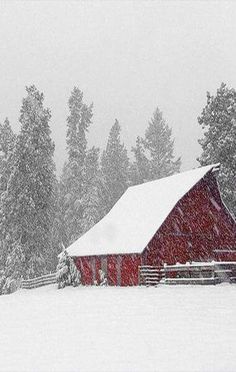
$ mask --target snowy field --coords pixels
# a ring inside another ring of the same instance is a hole
[[[45,372],[122,371],[169,371],[209,371],[236,372],[236,285],[223,284],[216,286],[160,286],[156,288],[112,288],[96,287],[68,288],[58,291],[54,285],[32,290],[21,290],[14,294],[0,297],[0,372],[15,371]]]

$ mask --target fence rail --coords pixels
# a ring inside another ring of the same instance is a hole
[[[232,283],[235,282],[236,266],[236,262],[226,261],[213,261],[211,262],[188,262],[184,264],[164,265],[163,272],[164,270],[164,277],[162,281],[163,284],[218,284],[224,282],[228,282]]]
[[[222,262],[223,261],[217,262],[213,261],[211,262],[194,262],[190,263],[188,262],[184,264],[166,265],[166,264],[162,267],[148,265],[139,267],[139,285],[154,286],[160,284],[158,283],[165,284],[216,284],[224,282],[236,283],[236,262],[232,262],[228,261]]]
[[[163,277],[163,273],[160,267],[150,266],[151,265],[147,265],[145,266],[140,266],[139,269],[139,284],[149,286],[157,286]]]
[[[39,287],[47,285],[56,283],[56,273],[53,273],[31,279],[23,280],[22,280],[21,284],[21,288],[26,289],[30,289]]]

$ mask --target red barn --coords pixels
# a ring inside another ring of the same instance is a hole
[[[82,276],[82,284],[91,286],[95,280],[99,280],[99,270],[102,269],[106,273],[109,285],[116,285],[127,286],[139,284],[139,265],[146,265],[161,266],[165,263],[169,264],[182,263],[189,261],[236,261],[236,222],[222,201],[216,179],[216,175],[219,165],[211,165],[178,174],[158,180],[131,187],[126,191],[107,215],[67,249],[69,255],[73,257]]]

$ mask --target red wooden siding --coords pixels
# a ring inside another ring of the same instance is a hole
[[[82,272],[81,263],[81,259],[82,258],[78,257],[76,259],[75,257],[75,261],[74,259],[77,268],[80,272],[81,274]],[[81,280],[81,281],[83,285],[82,277]]]
[[[189,261],[206,261],[210,260],[232,261],[236,261],[236,224],[222,202],[214,175],[209,174],[194,186],[176,205],[154,236],[150,237],[150,241],[148,245],[141,254],[108,255],[106,256],[80,257],[76,259],[76,264],[82,275],[82,284],[89,285],[93,284],[95,278],[99,283],[99,270],[102,269],[106,271],[109,285],[120,285],[125,286],[138,285],[138,268],[141,264],[146,265],[161,266],[165,263],[169,264],[182,263]]]
[[[118,284],[117,281],[117,264],[118,266],[117,257],[115,256],[108,256],[107,259],[107,271],[108,285],[109,285],[113,286]]]
[[[220,197],[214,176],[210,175],[202,180],[180,200],[167,218],[164,223],[152,239],[143,253],[144,263],[152,265],[163,265],[164,263],[173,264],[177,262],[184,263],[188,261],[227,260],[236,260],[236,253],[223,253],[228,249],[232,249],[236,250],[236,230],[235,223],[223,204]]]
[[[96,280],[98,284],[100,280],[99,271],[101,268],[101,257],[98,256],[94,259],[96,259]]]
[[[93,279],[92,262],[92,258],[86,257],[81,257],[81,269],[82,283],[85,285],[92,285],[93,283]]]
[[[141,264],[141,256],[139,255],[124,255],[122,256],[121,267],[121,286],[129,286],[138,285],[138,268]]]

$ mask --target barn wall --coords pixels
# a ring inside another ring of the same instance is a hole
[[[216,181],[214,175],[209,175],[202,180],[180,200],[159,230],[152,239],[143,253],[143,260],[145,264],[156,265],[163,265],[164,263],[173,264],[177,262],[184,263],[187,261],[224,260],[236,261],[236,226],[234,221],[227,211],[221,200]],[[235,249],[235,253],[228,253],[230,249]]]
[[[140,255],[136,255],[132,254],[134,255],[124,255],[122,256],[121,265],[121,286],[129,286],[138,285],[139,281],[139,269],[138,269],[141,264],[141,257]]]
[[[91,285],[93,282],[93,277],[94,273],[92,265],[94,262],[93,257],[78,257],[75,259],[75,263],[77,267],[81,274],[81,283],[84,285]]]
[[[108,281],[108,285],[115,286],[117,285],[126,286],[138,285],[139,276],[139,272],[138,268],[141,263],[141,256],[136,254],[132,254],[128,255],[118,255],[96,256],[78,257],[74,260],[78,269],[81,273],[81,281],[83,285],[93,285],[95,280],[99,283],[99,270],[101,269],[106,272],[106,274]]]
[[[74,262],[77,268],[80,272],[81,273],[82,273],[81,260],[81,258],[79,257],[75,257],[74,260]],[[82,279],[81,277],[81,281],[83,285]]]
[[[118,284],[118,279],[117,275],[118,275],[117,265],[118,265],[117,261],[117,257],[115,256],[109,256],[107,257],[108,267],[107,265],[108,271],[107,269],[108,285],[109,285],[113,286]]]
[[[196,185],[180,200],[157,232],[141,255],[136,254],[78,257],[75,262],[82,275],[82,284],[87,285],[93,285],[95,280],[99,281],[99,270],[103,268],[106,272],[109,285],[119,285],[123,286],[138,285],[139,275],[138,268],[141,264],[148,265],[162,266],[164,263],[173,264],[177,262],[184,263],[188,261],[205,261],[209,260],[236,261],[236,226],[235,222],[230,215],[222,202],[214,175],[209,174]]]
[[[96,257],[95,258],[96,262],[96,266],[95,270],[96,274],[96,280],[98,284],[100,279],[99,275],[99,271],[101,268],[101,258],[102,257],[98,256]]]

